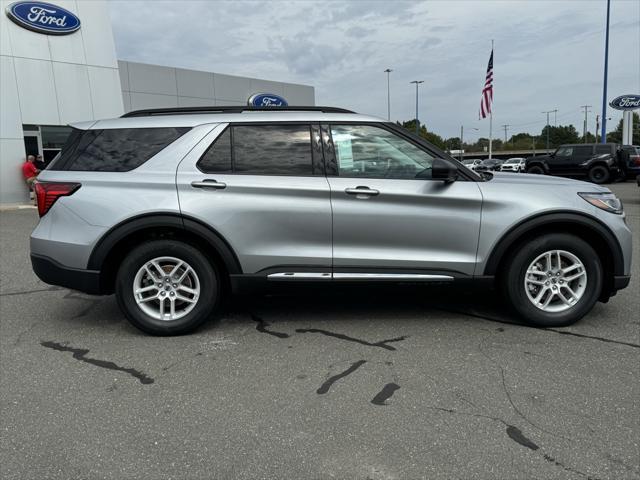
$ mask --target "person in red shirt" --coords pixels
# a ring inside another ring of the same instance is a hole
[[[26,183],[29,189],[30,197],[33,198],[32,186],[39,172],[35,165],[35,156],[31,155],[28,155],[26,160],[22,166],[22,173]]]

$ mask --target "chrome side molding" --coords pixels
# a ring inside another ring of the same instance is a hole
[[[454,277],[446,275],[430,274],[418,274],[412,273],[408,274],[392,273],[341,273],[315,272],[279,272],[267,275],[268,280],[273,281],[298,281],[321,280],[340,280],[345,281],[354,280],[377,281],[400,281],[449,282],[454,280]]]
[[[294,281],[325,280],[331,280],[331,273],[327,272],[280,272],[267,275],[268,280],[273,281]]]

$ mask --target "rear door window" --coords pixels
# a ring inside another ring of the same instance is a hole
[[[595,148],[595,153],[598,154],[606,154],[611,153],[611,146],[607,145],[596,145]]]
[[[312,163],[311,136],[309,125],[248,125],[248,126],[233,126],[233,167],[235,173],[265,175],[289,175],[308,176],[313,174]]]
[[[154,156],[189,130],[185,127],[170,127],[166,128],[110,129],[98,130],[74,131],[63,148],[60,157],[51,165],[50,169],[55,170],[90,171],[121,172],[133,170],[141,165]]]
[[[197,167],[202,171],[206,173],[232,173],[232,159],[231,136],[231,128],[227,128],[221,135],[219,135],[198,162]]]
[[[307,124],[297,125],[286,125],[267,124],[263,125],[236,125],[228,127],[213,143],[197,163],[197,168],[205,173],[229,173],[249,175],[310,176],[314,174],[311,133],[311,126]],[[321,157],[315,164],[321,164]],[[318,174],[322,172],[316,168]]]
[[[593,152],[593,147],[591,146],[577,146],[573,148],[573,157],[576,159],[584,159],[589,157],[592,156]]]

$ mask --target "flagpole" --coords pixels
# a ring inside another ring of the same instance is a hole
[[[493,101],[491,101],[490,110],[490,121],[489,142],[489,159],[492,159],[492,119],[493,105]],[[492,46],[491,53],[493,57],[494,44],[494,40],[492,38],[491,43]],[[494,64],[495,62],[495,57],[494,59]]]

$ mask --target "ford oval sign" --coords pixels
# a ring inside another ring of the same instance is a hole
[[[288,106],[288,102],[281,96],[274,94],[260,93],[252,95],[249,99],[247,103],[251,106],[260,107],[284,107]]]
[[[640,108],[640,95],[629,94],[620,96],[611,101],[609,105],[615,109],[622,110],[632,110]]]
[[[80,28],[80,20],[75,14],[61,7],[49,3],[26,1],[20,1],[12,4],[7,7],[6,12],[7,16],[15,23],[24,28],[40,33],[55,35],[64,35],[72,33],[76,31]]]

